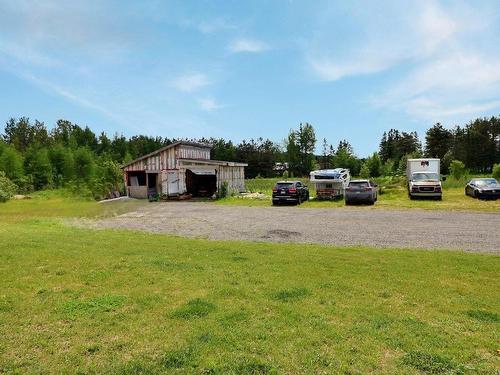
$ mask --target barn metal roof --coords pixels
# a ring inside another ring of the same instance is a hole
[[[214,160],[210,159],[211,160],[190,159],[182,158],[178,158],[179,161],[196,163],[212,165],[230,166],[241,167],[245,167],[249,165],[246,163],[235,162],[227,161]]]
[[[202,148],[209,149],[213,148],[209,145],[195,142],[185,141],[178,141],[163,147],[148,154],[144,155],[125,164],[121,165],[122,169],[130,165],[147,158],[155,155],[163,151],[180,145],[184,145]]]

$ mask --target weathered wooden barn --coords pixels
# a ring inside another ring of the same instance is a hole
[[[122,166],[127,195],[136,198],[146,198],[152,194],[171,196],[176,196],[186,193],[191,194],[195,197],[211,196],[216,193],[226,181],[229,192],[245,192],[244,169],[248,164],[234,162],[210,160],[210,146],[198,143],[180,141],[164,147],[130,162]]]

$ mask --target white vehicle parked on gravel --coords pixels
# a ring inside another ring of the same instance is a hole
[[[312,171],[310,174],[310,182],[315,185],[317,199],[332,199],[341,198],[344,196],[345,190],[349,183],[351,178],[349,170],[344,168],[337,168],[335,169],[329,169]]]
[[[416,197],[431,197],[440,200],[442,199],[442,187],[440,179],[440,159],[407,159],[407,168],[406,172],[407,174],[408,192],[410,199],[414,199]]]

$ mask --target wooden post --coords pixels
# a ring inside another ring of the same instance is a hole
[[[128,180],[128,173],[127,171],[123,171],[123,176],[124,184],[125,188],[126,196],[129,197]]]

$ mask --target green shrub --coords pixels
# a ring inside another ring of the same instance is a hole
[[[283,179],[285,179],[285,180],[289,178],[289,172],[286,170],[285,170],[282,175]]]
[[[452,161],[451,161],[449,169],[451,174],[456,180],[460,180],[466,174],[466,170],[465,166],[463,162],[458,160],[454,160]]]
[[[493,166],[492,176],[498,180],[500,180],[500,163],[498,163]]]
[[[229,190],[228,187],[228,182],[226,181],[224,181],[221,186],[217,193],[217,198],[220,199],[226,198],[228,195]]]
[[[13,195],[15,195],[17,188],[15,184],[7,177],[6,176],[5,172],[1,171],[0,172],[0,202],[5,202],[10,199]]]
[[[364,163],[361,168],[360,173],[360,177],[367,179],[370,178],[370,170],[367,164],[368,163]]]

